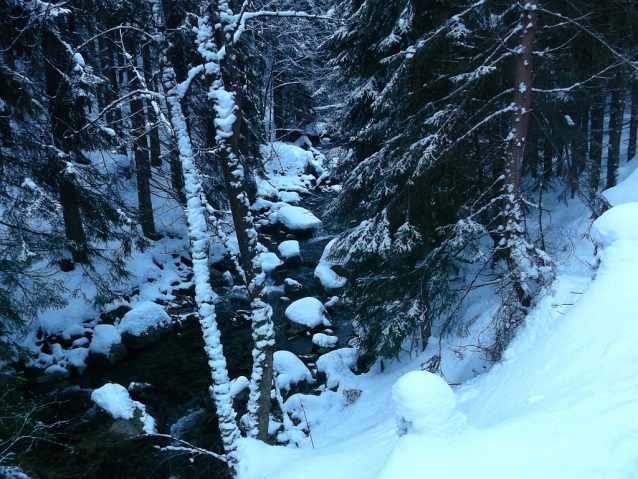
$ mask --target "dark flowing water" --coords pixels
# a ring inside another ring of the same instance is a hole
[[[189,426],[181,428],[181,438],[213,451],[222,452],[213,402],[208,394],[211,378],[199,324],[194,315],[162,335],[160,341],[138,350],[131,350],[123,362],[112,368],[89,367],[84,374],[53,383],[30,382],[26,391],[50,404],[40,412],[39,419],[46,424],[59,424],[50,431],[55,433],[55,442],[39,442],[31,452],[22,458],[23,467],[35,478],[211,478],[228,476],[226,467],[215,459],[201,456],[192,459],[188,455],[158,451],[155,446],[170,444],[167,440],[142,436],[129,438],[109,432],[114,421],[90,400],[91,392],[109,382],[117,383],[126,387],[133,382],[148,384],[130,393],[131,397],[146,405],[148,413],[155,418],[158,432],[168,434],[179,419],[189,416],[197,419],[181,422]],[[287,333],[288,325],[283,312],[291,302],[285,300],[282,286],[285,278],[293,278],[307,289],[307,296],[316,296],[324,303],[328,298],[315,288],[314,269],[332,235],[320,231],[317,237],[299,239],[302,264],[294,267],[281,267],[275,270],[269,279],[269,301],[272,307],[276,333],[276,348],[304,355],[312,352],[311,335],[292,335]],[[217,308],[218,321],[231,378],[250,375],[251,361],[251,341],[250,324],[237,313],[248,308],[248,303],[225,286],[215,290],[221,296]],[[345,345],[352,333],[351,322],[346,314],[335,312],[328,314],[341,346]],[[327,193],[316,193],[300,204],[320,216],[330,197]],[[285,233],[276,232],[259,240],[275,253],[279,244],[287,238]],[[245,392],[235,400],[239,416],[245,413]],[[182,297],[181,301],[185,306],[179,313],[194,311],[192,298]]]

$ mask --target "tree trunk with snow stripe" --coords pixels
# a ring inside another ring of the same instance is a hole
[[[209,236],[207,232],[206,215],[206,201],[203,194],[201,177],[195,165],[190,137],[186,126],[186,122],[181,103],[184,89],[178,86],[173,69],[168,64],[165,53],[169,47],[165,35],[159,34],[160,43],[159,48],[161,57],[163,86],[165,91],[173,132],[178,144],[180,161],[182,166],[187,200],[186,211],[192,255],[195,288],[200,324],[203,332],[206,352],[213,379],[211,390],[216,406],[219,424],[225,451],[228,455],[230,466],[236,464],[235,453],[240,436],[236,421],[236,414],[233,407],[226,361],[220,339],[220,333],[217,327],[214,302],[216,296],[210,287],[208,263]],[[159,0],[150,0],[153,8],[153,18],[156,30],[163,32],[164,21]]]
[[[263,441],[267,440],[270,411],[270,396],[273,372],[274,330],[272,319],[272,308],[264,301],[263,292],[265,277],[260,265],[255,262],[258,251],[257,233],[255,229],[246,188],[245,172],[240,160],[239,143],[242,117],[241,102],[242,98],[233,45],[239,38],[236,34],[238,27],[226,1],[219,1],[217,5],[220,22],[215,27],[218,31],[220,45],[215,44],[214,31],[209,22],[207,14],[209,7],[207,2],[201,2],[197,41],[199,51],[207,63],[204,68],[210,87],[208,97],[213,100],[216,113],[216,152],[220,159],[242,262],[242,271],[251,301],[251,315],[253,334],[253,367],[251,376],[249,401],[248,405],[249,435]]]

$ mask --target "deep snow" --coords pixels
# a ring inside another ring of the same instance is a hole
[[[619,177],[627,179],[604,194],[614,206],[590,227],[589,212],[577,201],[570,201],[568,208],[558,202],[548,202],[558,234],[572,238],[559,265],[559,273],[552,294],[539,302],[499,363],[484,374],[465,380],[471,372],[472,361],[448,361],[444,368],[447,378],[462,379],[462,385],[450,387],[442,380],[419,370],[422,363],[436,350],[433,344],[419,357],[404,357],[386,365],[383,373],[378,363],[365,375],[344,374],[339,380],[339,391],[328,391],[319,397],[294,395],[288,402],[291,406],[303,399],[315,448],[308,439],[298,447],[269,446],[253,440],[242,440],[240,478],[312,479],[396,478],[551,479],[635,479],[638,475],[638,304],[635,297],[638,262],[638,172],[631,163],[623,168]],[[483,299],[467,309],[482,308],[489,312],[490,299]],[[361,390],[361,396],[350,404],[347,398],[352,390]],[[597,256],[589,237],[597,244]]]

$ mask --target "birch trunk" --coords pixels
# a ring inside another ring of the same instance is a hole
[[[169,46],[163,31],[164,19],[159,0],[149,0],[153,7],[153,17],[155,28],[161,32],[159,49],[160,55],[163,85],[166,95],[173,132],[178,144],[179,154],[184,180],[187,201],[186,210],[192,254],[194,278],[199,320],[203,333],[206,351],[213,381],[211,392],[215,402],[224,448],[229,458],[229,463],[233,468],[237,462],[235,454],[240,436],[236,421],[236,414],[233,407],[226,361],[220,339],[220,333],[217,326],[214,302],[216,296],[211,287],[209,280],[208,259],[209,237],[207,232],[205,200],[202,188],[201,176],[195,165],[190,136],[187,130],[186,121],[181,102],[184,89],[177,84],[174,71],[167,62],[165,54]]]
[[[201,2],[198,32],[198,49],[206,63],[204,67],[210,86],[208,97],[213,100],[216,113],[216,152],[219,156],[242,260],[243,274],[251,301],[253,338],[253,367],[251,377],[248,410],[249,435],[263,441],[267,440],[270,411],[270,396],[272,385],[274,342],[274,329],[272,321],[272,309],[263,299],[264,274],[255,260],[258,252],[257,233],[255,229],[246,188],[246,175],[240,160],[239,144],[242,116],[241,104],[242,98],[239,77],[235,62],[234,40],[237,28],[227,3],[220,0],[217,5],[220,21],[215,27],[218,38],[214,38],[214,30],[209,23],[207,14],[209,3]]]

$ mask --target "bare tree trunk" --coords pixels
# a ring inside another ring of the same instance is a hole
[[[216,151],[220,159],[242,262],[243,273],[251,301],[251,314],[253,334],[253,361],[248,408],[249,434],[263,441],[267,441],[270,412],[270,399],[273,375],[274,331],[272,320],[272,309],[265,301],[263,295],[265,275],[255,260],[258,253],[257,233],[254,226],[246,185],[247,175],[241,163],[239,146],[242,117],[242,89],[239,81],[240,75],[235,63],[234,36],[236,25],[227,24],[228,4],[221,0],[217,4],[218,12],[224,12],[219,33],[221,44],[216,46],[213,38],[200,33],[198,37],[198,49],[208,63],[205,68],[210,86],[208,97],[213,99],[216,113],[217,145]],[[201,13],[199,31],[214,31],[208,24],[208,2],[200,2]],[[223,47],[224,55],[217,54]]]
[[[597,197],[600,187],[600,181],[604,135],[605,94],[599,95],[591,113],[591,133],[589,153],[590,163],[589,185],[590,199],[593,200]]]
[[[533,51],[536,32],[539,0],[531,0],[525,6],[521,23],[523,31],[520,46],[521,47],[515,71],[514,106],[511,122],[510,138],[505,161],[504,210],[503,215],[505,222],[505,239],[507,243],[506,256],[508,266],[511,272],[517,271],[521,262],[527,254],[523,245],[525,229],[523,214],[521,207],[521,197],[520,184],[523,155],[529,128],[529,113],[531,105]],[[518,299],[523,306],[529,306],[531,298],[526,290],[525,281],[521,276],[515,273],[513,280]]]
[[[624,113],[625,107],[625,92],[624,77],[622,73],[618,73],[615,79],[612,91],[610,117],[608,155],[606,189],[610,188],[616,185],[620,158],[620,147]]]
[[[150,165],[153,167],[162,167],[161,148],[159,133],[158,117],[153,107],[147,103],[147,107],[146,112],[150,126],[150,130],[148,134],[150,158]],[[153,64],[150,46],[146,45],[142,50],[142,54],[144,70],[144,74],[146,83],[150,88],[154,84],[153,71]]]
[[[140,222],[143,233],[146,237],[153,240],[159,239],[155,228],[150,181],[151,177],[151,165],[149,153],[148,140],[146,132],[145,106],[142,98],[133,98],[130,103],[134,159],[135,159]],[[133,90],[140,88],[140,81],[136,73],[138,53],[135,39],[128,39],[126,43],[127,53],[132,56],[130,79],[130,85]]]
[[[627,157],[628,162],[632,160],[635,156],[638,137],[638,81],[631,79],[631,114],[629,132],[629,139]]]
[[[62,104],[62,98],[65,93],[64,89],[68,88],[62,75],[53,62],[60,59],[62,47],[55,35],[45,29],[43,33],[43,54],[50,60],[45,62],[44,70],[51,122],[51,133],[55,147],[67,154],[71,153],[70,140],[66,138],[66,134],[72,122],[69,117],[68,106]],[[63,167],[54,180],[60,196],[60,204],[62,208],[67,247],[71,253],[74,263],[88,263],[88,245],[84,225],[82,220],[77,188],[70,173]]]

